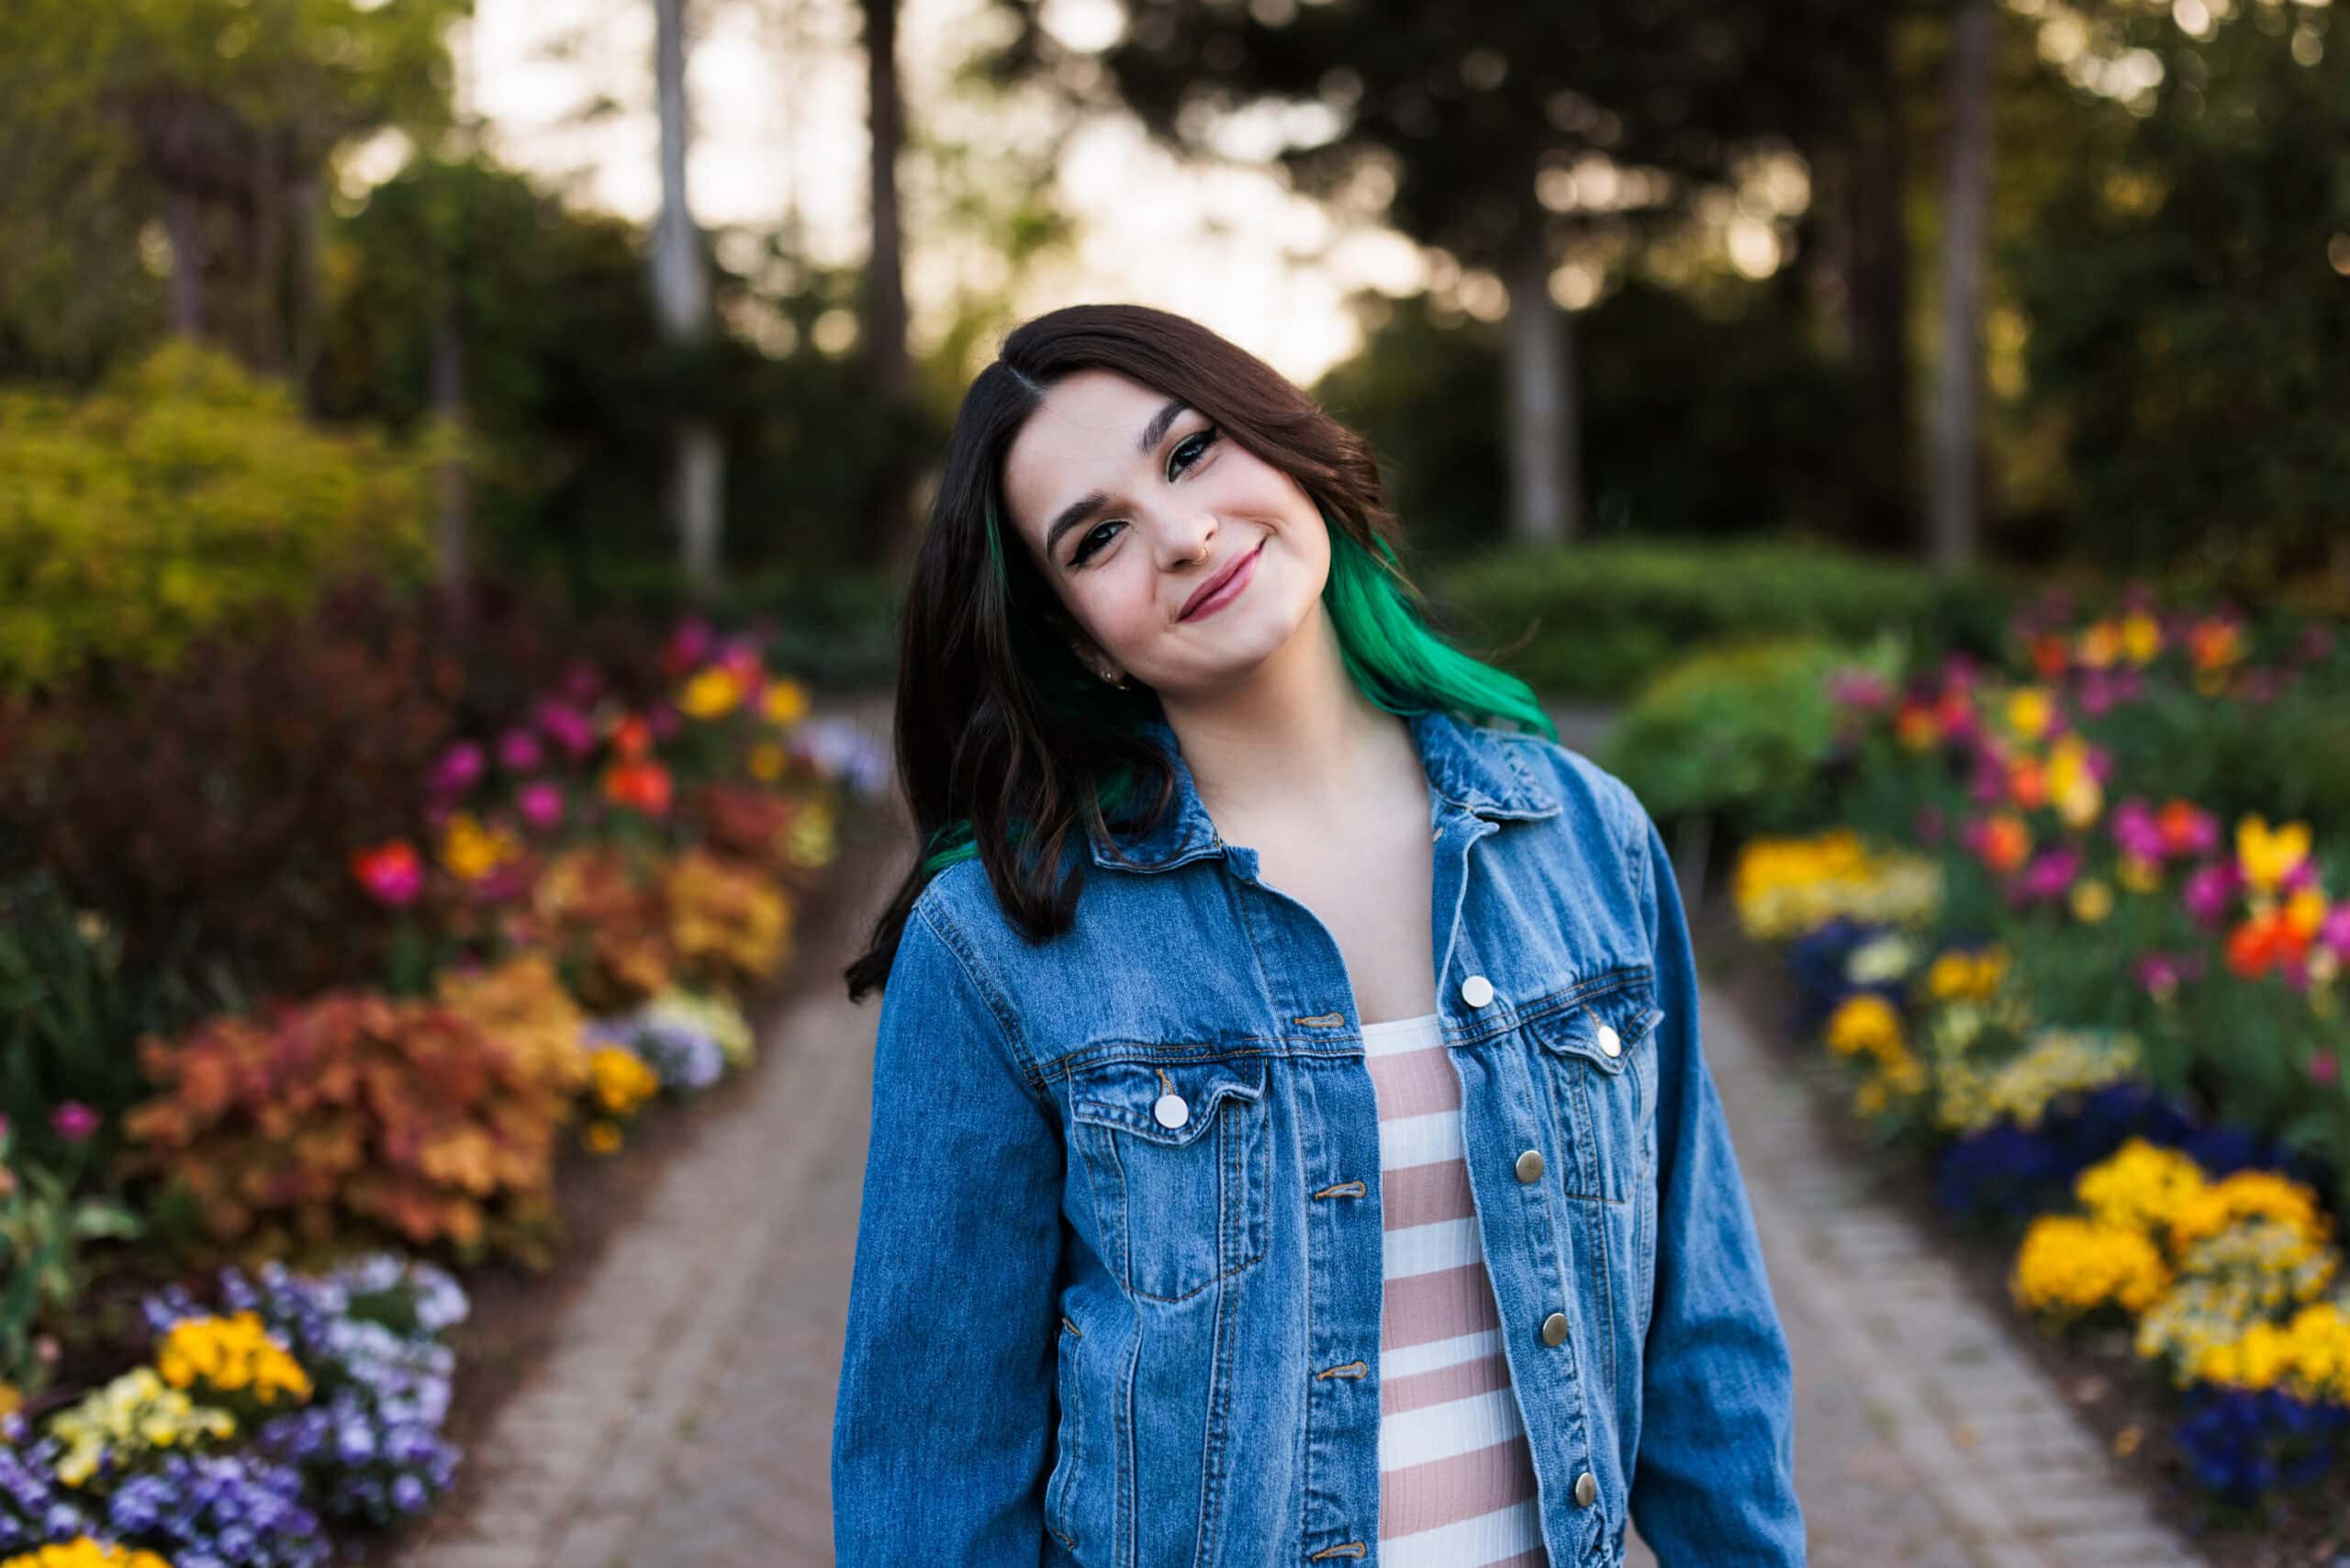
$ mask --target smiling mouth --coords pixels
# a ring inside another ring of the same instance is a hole
[[[1237,578],[1249,570],[1255,558],[1262,550],[1264,542],[1260,540],[1259,544],[1242,555],[1214,582],[1203,586],[1179,613],[1178,621],[1186,621],[1213,607],[1210,603],[1227,592]]]

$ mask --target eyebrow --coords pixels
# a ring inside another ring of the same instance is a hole
[[[1109,497],[1097,489],[1068,506],[1053,521],[1045,534],[1045,554],[1051,557],[1063,533],[1084,521],[1108,504]],[[1181,398],[1169,399],[1147,423],[1137,438],[1136,449],[1138,455],[1147,456],[1188,407]]]

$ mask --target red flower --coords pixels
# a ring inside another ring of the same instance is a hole
[[[405,840],[395,840],[375,847],[355,852],[351,862],[354,874],[374,898],[386,905],[398,906],[411,902],[421,890],[424,869],[416,850]]]

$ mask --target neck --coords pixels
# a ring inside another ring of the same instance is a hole
[[[1162,711],[1180,745],[1203,806],[1218,820],[1271,811],[1321,810],[1359,795],[1375,760],[1397,746],[1416,760],[1406,722],[1366,699],[1345,671],[1333,622],[1318,599],[1312,616],[1280,649],[1242,680],[1206,697],[1161,697]]]

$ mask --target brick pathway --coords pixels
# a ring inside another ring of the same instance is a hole
[[[465,1462],[490,1468],[494,1505],[437,1529],[403,1568],[797,1568],[832,1561],[828,1495],[831,1411],[861,1186],[877,999],[853,1009],[828,986],[765,1020],[766,1059],[744,1104],[669,1170],[644,1221],[613,1244],[542,1370]],[[1816,1568],[2033,1568],[2089,1563],[2162,1568],[2198,1562],[2114,1477],[2099,1445],[1901,1215],[1870,1199],[1869,1174],[1824,1151],[1808,1095],[1765,1054],[1740,1016],[1709,995],[1704,1023],[1706,1049],[1731,1121],[1796,1370],[1797,1470]],[[866,912],[832,932],[807,934],[847,955]],[[887,890],[878,875],[865,895],[868,905]],[[1654,1564],[1636,1541],[1631,1563]]]

